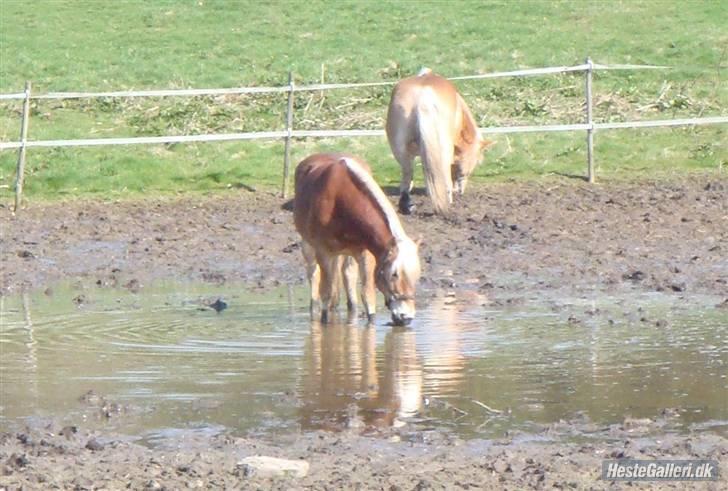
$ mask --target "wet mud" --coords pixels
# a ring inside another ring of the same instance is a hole
[[[518,297],[520,291],[564,288],[574,293],[626,289],[673,292],[677,294],[708,293],[728,296],[728,177],[709,175],[669,181],[590,185],[570,180],[529,183],[507,183],[471,187],[463,198],[458,196],[449,217],[434,216],[426,196],[415,194],[416,212],[402,218],[405,229],[413,238],[423,238],[421,254],[424,261],[422,287],[481,291],[500,299]],[[91,284],[138,289],[155,280],[165,278],[200,280],[215,283],[240,280],[255,288],[304,283],[304,270],[291,212],[285,209],[283,200],[271,193],[242,191],[235,195],[126,202],[76,201],[48,205],[31,203],[15,217],[7,206],[0,210],[1,247],[0,291],[10,292],[28,288],[45,288],[62,279],[76,278]],[[388,189],[394,204],[396,191]]]
[[[524,434],[506,434],[495,440],[463,440],[447,431],[414,422],[399,426],[344,425],[338,432],[314,430],[260,438],[189,432],[158,445],[80,423],[72,425],[36,417],[21,428],[0,428],[0,489],[215,489],[238,488],[283,489],[309,488],[320,489],[501,489],[505,488],[612,489],[616,484],[598,479],[604,458],[718,459],[723,481],[695,484],[698,489],[724,489],[728,472],[728,442],[724,431],[674,431],[668,409],[658,418],[625,419],[619,424],[599,425],[577,416]],[[415,212],[402,218],[405,229],[414,238],[422,237],[423,276],[419,303],[425,305],[434,298],[510,307],[565,297],[658,292],[691,302],[697,295],[712,299],[705,309],[728,310],[728,178],[715,174],[657,181],[589,185],[572,179],[474,186],[456,202],[450,217],[434,216],[425,195],[414,194]],[[284,285],[305,285],[304,269],[291,214],[275,194],[243,191],[223,196],[112,202],[84,201],[30,205],[14,216],[7,207],[0,210],[0,292],[10,296],[29,289],[51,292],[57,282],[70,280],[84,286],[67,301],[83,305],[88,288],[124,288],[137,293],[156,281],[168,279],[241,284],[263,292]],[[242,468],[238,462],[251,454],[307,460],[311,467],[307,477],[263,477]],[[80,395],[79,405],[108,418],[124,418],[128,408],[93,392]],[[581,309],[563,314],[575,325],[609,313]],[[650,488],[685,489],[684,482],[649,483]],[[659,327],[663,319],[646,319],[635,309],[635,320]],[[212,299],[206,308],[226,308]]]
[[[581,442],[559,442],[548,429],[539,435],[518,435],[496,440],[460,440],[442,432],[413,431],[392,429],[375,436],[362,436],[356,431],[293,434],[274,441],[218,435],[214,436],[186,435],[173,446],[154,448],[110,434],[101,434],[74,427],[60,427],[51,423],[0,435],[0,486],[7,489],[397,489],[628,489],[634,485],[600,480],[601,464],[604,459],[709,459],[718,461],[721,477],[728,473],[728,449],[725,438],[709,434],[684,435],[666,434],[655,436],[652,430],[658,421],[637,421],[590,433],[594,440],[585,439]],[[255,454],[309,462],[310,469],[306,477],[260,476],[241,465],[241,459]],[[679,482],[641,483],[651,489],[726,489],[723,476],[723,481],[692,483]],[[581,421],[561,424],[573,427],[589,425]]]

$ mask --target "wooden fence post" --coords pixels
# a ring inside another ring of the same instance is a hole
[[[594,166],[594,159],[593,136],[594,131],[592,109],[592,86],[593,64],[592,60],[588,57],[585,62],[588,66],[586,73],[586,115],[588,128],[587,131],[587,162],[588,166],[587,171],[587,178],[589,183],[595,183]]]
[[[285,141],[284,161],[282,195],[283,199],[287,198],[288,183],[289,179],[290,159],[290,151],[293,126],[293,113],[294,91],[294,85],[292,72],[289,71],[288,83],[289,87],[288,95],[287,112],[286,118],[287,134]]]
[[[26,156],[26,147],[30,110],[31,81],[26,81],[25,88],[25,97],[23,107],[21,125],[20,144],[16,171],[15,194],[15,201],[14,212],[17,213],[21,204],[24,179],[24,172]]]

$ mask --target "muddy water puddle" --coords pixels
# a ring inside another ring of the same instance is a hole
[[[309,322],[305,290],[291,289],[255,294],[227,285],[162,284],[137,291],[59,286],[50,291],[0,298],[0,429],[9,429],[47,419],[113,430],[159,445],[183,435],[232,432],[257,436],[320,429],[376,433],[378,429],[399,428],[446,431],[464,437],[492,438],[519,432],[534,434],[576,420],[580,433],[650,417],[668,431],[714,431],[725,433],[728,426],[728,310],[715,307],[720,299],[649,294],[570,299],[536,297],[511,305],[497,305],[475,295],[461,299],[450,296],[422,297],[417,319],[410,328],[392,328],[382,312],[375,327],[342,323],[325,326]],[[208,306],[221,297],[228,306],[219,312]]]

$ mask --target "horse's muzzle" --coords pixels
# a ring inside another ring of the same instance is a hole
[[[405,326],[409,325],[412,321],[413,319],[414,318],[405,314],[394,314],[394,312],[391,316],[393,324],[394,324],[398,326]]]

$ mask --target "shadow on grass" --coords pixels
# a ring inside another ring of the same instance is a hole
[[[387,196],[399,197],[400,194],[398,186],[382,186],[382,189]],[[410,194],[416,196],[426,196],[426,191],[424,187],[415,187],[414,186]]]
[[[257,189],[253,186],[246,184],[242,182],[235,182],[237,183],[232,183],[231,186],[236,189],[243,189],[250,192],[257,192]]]
[[[588,177],[578,174],[574,174],[563,172],[553,172],[553,174],[562,177],[579,180],[586,182],[588,182]]]

